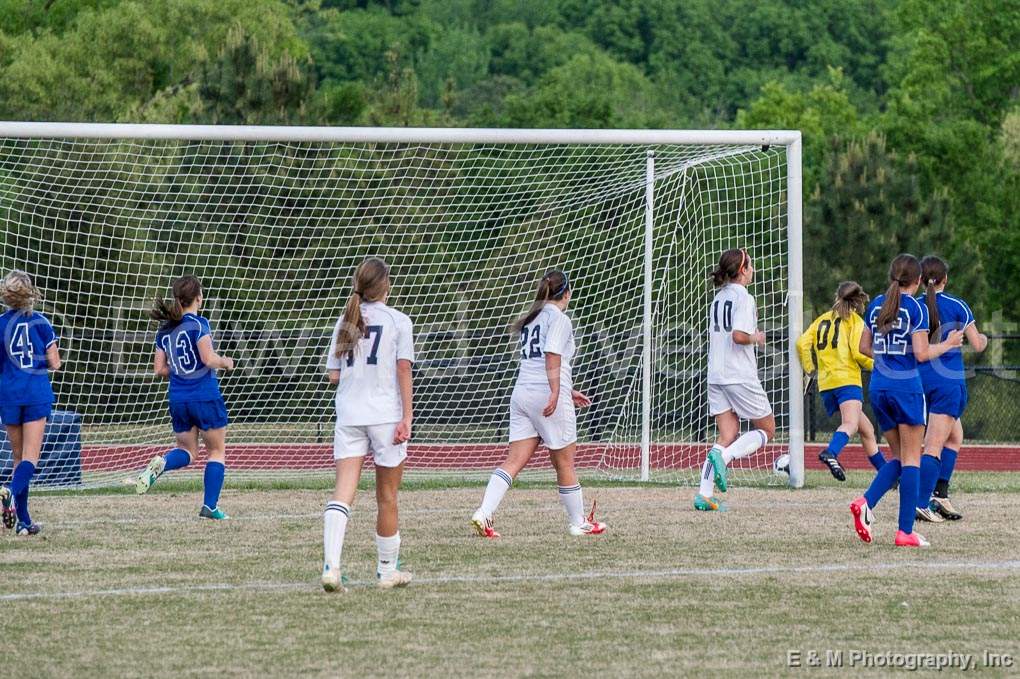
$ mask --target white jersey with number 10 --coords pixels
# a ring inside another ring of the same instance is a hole
[[[741,345],[733,341],[733,332],[738,330],[752,336],[757,331],[757,311],[754,299],[741,284],[729,283],[718,290],[709,308],[709,356],[708,383],[719,385],[742,384],[759,384],[754,344]]]
[[[335,356],[337,333],[343,320],[339,320],[334,328],[326,364],[327,370],[338,370],[340,374],[336,395],[337,425],[342,426],[364,426],[399,422],[402,418],[402,402],[397,381],[396,366],[398,360],[414,361],[414,348],[412,323],[408,316],[379,302],[361,304],[361,310],[367,329],[367,336],[361,340],[355,350],[339,357]]]

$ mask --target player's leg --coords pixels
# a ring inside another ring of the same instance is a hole
[[[225,477],[225,448],[226,426],[202,431],[201,436],[206,448],[208,456],[203,477],[203,505],[200,511],[200,517],[218,520],[229,519],[228,515],[218,507],[218,503]]]
[[[162,455],[154,456],[134,480],[137,494],[145,494],[163,473],[186,467],[197,457],[199,440],[199,423],[194,420],[188,403],[170,403],[169,408],[176,446]]]
[[[920,481],[917,502],[916,518],[924,521],[935,522],[944,521],[943,517],[929,508],[930,500],[941,472],[941,456],[943,448],[950,437],[956,418],[946,414],[938,413],[929,413],[924,440],[924,452],[920,461]]]
[[[17,520],[15,530],[17,534],[22,536],[35,535],[40,532],[40,526],[33,523],[29,511],[29,489],[31,480],[35,473],[41,453],[46,421],[46,417],[36,418],[37,412],[31,407],[25,407],[26,417],[34,418],[23,422],[20,428],[20,436],[18,461],[13,470],[10,491],[13,498]]]
[[[885,459],[879,449],[875,429],[863,408],[861,408],[858,415],[858,431],[864,451],[869,461],[877,472],[885,463]]]
[[[834,478],[842,482],[846,479],[844,470],[838,459],[839,454],[857,431],[863,402],[856,398],[847,398],[848,389],[851,396],[856,396],[860,390],[852,387],[844,387],[827,394],[826,409],[830,416],[838,409],[841,417],[841,424],[834,433],[826,449],[818,454],[819,461],[827,466]]]
[[[900,445],[900,433],[894,417],[894,405],[891,397],[884,392],[872,392],[871,401],[877,420],[890,447],[892,458],[881,467],[864,494],[851,502],[850,507],[855,529],[861,540],[868,543],[872,542],[874,518],[871,511],[899,479],[901,468],[899,457]]]
[[[949,498],[949,486],[955,467],[959,450],[962,446],[964,435],[961,420],[956,419],[941,452],[941,460],[940,473],[934,489],[930,507],[941,516],[949,521],[961,520],[964,516],[954,507]]]
[[[924,426],[920,424],[900,424],[898,428],[900,436],[899,451],[901,466],[899,494],[900,500],[898,527],[895,544],[899,546],[925,547],[929,545],[924,537],[913,531],[920,483],[920,460],[924,437]]]
[[[401,541],[399,530],[398,511],[398,492],[404,468],[403,460],[395,466],[382,466],[377,457],[376,470],[376,489],[377,509],[376,537],[377,553],[377,576],[379,588],[387,589],[408,585],[412,578],[411,574],[400,570],[399,565],[399,557]]]
[[[550,450],[550,458],[557,475],[557,488],[560,500],[568,519],[568,530],[573,536],[596,535],[604,533],[607,528],[606,524],[595,520],[594,515],[595,508],[594,502],[590,514],[586,517],[584,511],[583,491],[577,477],[575,466],[576,443],[571,443],[563,447],[555,450]]]
[[[506,460],[493,472],[486,487],[481,504],[472,516],[471,523],[481,537],[492,538],[500,537],[499,533],[494,529],[493,517],[505,494],[511,486],[515,478],[530,460],[539,444],[538,436],[511,442]]]
[[[774,414],[770,413],[762,417],[749,418],[753,428],[739,437],[723,451],[723,460],[727,465],[735,460],[750,456],[774,438],[776,426]]]
[[[10,486],[0,487],[0,505],[2,505],[2,520],[4,528],[11,530],[15,528],[17,520],[14,496]],[[5,428],[12,451],[12,471],[18,467],[22,460],[22,424],[6,424]],[[14,411],[21,411],[16,408],[5,408],[4,421],[14,423],[17,418]]]
[[[324,563],[321,580],[324,588],[328,591],[346,591],[342,582],[341,559],[346,530],[354,502],[363,464],[363,456],[337,458],[334,490],[326,506],[323,517],[324,521],[323,541],[324,547]]]
[[[737,439],[739,434],[739,421],[734,411],[730,409],[715,415],[717,434],[716,440],[708,452],[702,467],[699,491],[694,500],[694,508],[699,511],[718,511],[723,509],[723,504],[713,498],[715,488],[718,484],[720,491],[725,492],[727,488],[726,464],[723,458],[723,451]]]

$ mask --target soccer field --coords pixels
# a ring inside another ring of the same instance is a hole
[[[402,495],[403,562],[417,579],[405,590],[384,592],[374,589],[374,503],[370,491],[360,494],[345,547],[344,568],[351,580],[349,594],[328,596],[317,585],[321,559],[321,516],[326,490],[226,490],[222,503],[234,519],[218,524],[197,519],[198,492],[184,486],[164,487],[145,497],[126,494],[37,495],[32,509],[46,529],[40,539],[0,538],[2,632],[0,654],[7,676],[567,676],[788,675],[787,652],[864,650],[873,653],[974,653],[979,666],[985,650],[1018,658],[1020,630],[1020,539],[1013,525],[1020,506],[1020,473],[959,473],[955,499],[967,518],[955,524],[919,525],[934,545],[927,551],[893,549],[897,497],[893,494],[877,509],[878,539],[873,545],[860,544],[849,525],[848,503],[871,475],[855,472],[843,488],[816,474],[804,490],[732,488],[727,513],[695,514],[689,488],[588,485],[586,499],[596,498],[609,534],[581,540],[568,535],[552,483],[531,482],[511,490],[497,518],[504,539],[484,542],[467,525],[482,488],[411,481]],[[987,676],[1017,671],[1015,667],[983,672]]]

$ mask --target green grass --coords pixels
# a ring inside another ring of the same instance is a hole
[[[569,537],[552,483],[529,480],[510,491],[497,517],[501,541],[481,541],[466,524],[482,493],[479,483],[437,486],[436,479],[410,479],[401,496],[403,560],[418,580],[403,592],[374,590],[374,504],[371,492],[362,493],[353,513],[343,560],[353,585],[346,595],[326,595],[318,587],[324,490],[229,488],[221,503],[235,518],[219,525],[196,518],[200,497],[192,483],[163,484],[147,497],[124,492],[46,494],[34,499],[33,512],[46,529],[36,540],[0,535],[1,664],[9,676],[649,676],[784,676],[787,650],[863,649],[873,652],[1000,652],[1020,660],[1020,537],[1013,525],[1020,506],[1020,473],[957,474],[954,500],[967,516],[961,523],[919,526],[934,545],[927,551],[893,549],[897,498],[894,493],[877,508],[878,538],[872,546],[857,542],[845,507],[871,475],[854,473],[845,486],[813,473],[806,489],[733,488],[727,495],[729,512],[705,515],[691,510],[691,488],[587,482],[586,499],[596,498],[610,533],[586,540]],[[889,669],[873,669],[862,675],[885,676]]]

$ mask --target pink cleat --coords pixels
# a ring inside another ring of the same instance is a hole
[[[864,543],[872,543],[872,530],[874,519],[872,512],[863,496],[854,500],[850,505],[850,511],[853,516],[855,529],[859,537]]]
[[[923,536],[916,532],[906,533],[901,530],[898,530],[895,539],[895,546],[900,547],[929,547],[930,544]]]

